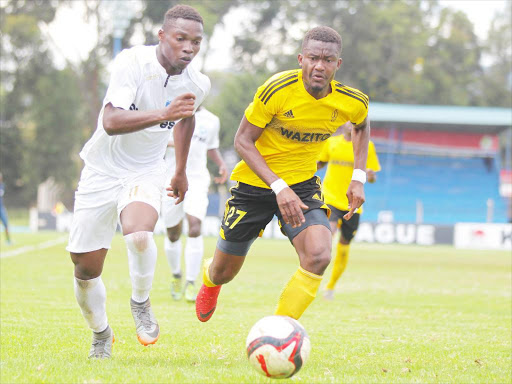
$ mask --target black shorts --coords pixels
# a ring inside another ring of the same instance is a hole
[[[271,189],[257,187],[240,182],[230,190],[232,197],[227,200],[225,211],[220,230],[220,238],[228,242],[243,243],[252,242],[256,237],[261,237],[266,226],[272,219],[275,214],[278,218],[281,230],[291,241],[299,232],[313,224],[321,224],[329,227],[328,218],[330,211],[329,207],[324,203],[320,179],[316,175],[311,179],[289,186],[309,208],[302,213],[306,214],[316,209],[322,209],[325,213],[323,220],[319,219],[319,215],[306,215],[312,218],[309,223],[306,216],[306,222],[299,227],[293,229],[291,225],[284,224],[274,193]],[[311,222],[311,220],[320,221],[322,222]]]
[[[329,221],[333,222],[337,222],[338,228],[340,228],[343,238],[349,242],[353,239],[357,231],[359,225],[360,213],[355,213],[348,221],[343,218],[344,215],[350,211],[343,211],[336,208],[331,205],[328,205],[332,212]]]

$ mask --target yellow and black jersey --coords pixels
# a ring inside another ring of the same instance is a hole
[[[362,123],[368,115],[368,97],[356,89],[348,87],[336,81],[331,81],[331,92],[325,97],[317,100],[306,91],[303,83],[301,69],[277,73],[259,87],[252,102],[245,111],[245,116],[250,123],[263,129],[263,133],[256,142],[256,147],[263,157],[271,170],[290,185],[309,179],[315,174],[317,167],[316,163],[323,144],[339,127],[349,121],[356,125]],[[231,175],[231,179],[262,188],[269,188],[249,167],[244,161],[239,161]]]
[[[323,181],[323,189],[324,199],[326,203],[342,211],[348,211],[348,201],[346,193],[351,180],[354,167],[354,160],[353,145],[351,141],[347,141],[342,135],[333,138],[326,142],[320,154],[319,161],[328,163],[326,174]],[[370,140],[368,150],[368,154],[366,168],[378,172],[381,168],[375,149],[374,143]],[[363,213],[360,207],[356,213]]]

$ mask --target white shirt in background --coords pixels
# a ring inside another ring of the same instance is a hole
[[[187,164],[186,173],[190,183],[198,182],[209,185],[210,183],[210,175],[207,166],[207,151],[211,149],[217,149],[219,146],[219,139],[220,121],[218,117],[203,107],[195,113],[195,127],[187,160]],[[167,147],[165,158],[166,164],[168,168],[168,174],[173,176],[175,168],[175,154],[174,147]],[[172,144],[172,135],[170,141]]]

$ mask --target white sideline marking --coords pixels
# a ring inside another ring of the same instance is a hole
[[[38,244],[33,245],[25,246],[9,251],[0,253],[0,258],[4,258],[11,257],[36,250],[40,250],[48,248],[65,242],[68,238],[67,234],[66,236],[62,236],[56,239],[49,240]]]

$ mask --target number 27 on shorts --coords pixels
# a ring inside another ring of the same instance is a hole
[[[228,209],[230,210],[226,212],[224,220],[224,225],[229,228],[232,229],[236,226],[236,224],[240,222],[242,218],[246,215],[247,212],[245,211],[240,210],[232,206]],[[234,215],[239,215],[232,222],[231,220]]]

